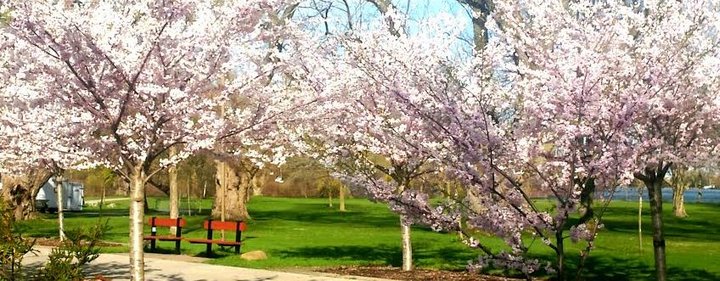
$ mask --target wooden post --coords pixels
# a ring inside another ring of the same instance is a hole
[[[212,227],[212,219],[209,219],[207,223],[208,229],[207,233],[207,237],[208,243],[206,245],[206,251],[207,257],[210,257],[212,253],[212,243],[208,242],[214,238],[213,237],[212,232],[213,232]]]
[[[180,248],[181,240],[180,240],[182,229],[181,222],[182,218],[180,217],[179,216],[176,220],[176,230],[175,237],[179,239],[175,241],[176,254],[180,254]]]
[[[190,199],[190,187],[188,184],[187,191],[187,204],[188,216],[191,216]]]
[[[241,241],[241,226],[242,222],[236,222],[236,233],[235,242],[240,243]],[[240,245],[235,245],[235,254],[239,254],[240,252]]]
[[[152,217],[151,220],[151,236],[156,236],[157,234],[156,217]],[[151,251],[154,251],[156,247],[156,241],[157,240],[153,239],[151,241],[151,248],[150,246]]]

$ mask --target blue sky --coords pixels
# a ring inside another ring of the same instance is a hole
[[[455,0],[393,0],[393,4],[404,13],[408,14],[409,18],[406,24],[407,31],[411,34],[417,32],[417,23],[426,19],[434,17],[442,13],[450,14],[457,18],[462,19],[466,22],[462,35],[465,40],[470,40],[472,37],[472,27],[470,17],[464,7]],[[330,32],[334,33],[341,32],[347,29],[347,18],[344,5],[341,0],[304,0],[296,15],[314,18],[319,21],[317,26],[318,32],[324,32],[325,28],[317,14],[316,9],[323,9],[331,4],[331,8],[328,17]],[[374,5],[364,0],[348,0],[355,29],[359,26],[364,26],[377,18],[379,14]],[[472,45],[462,43],[460,48],[470,50]],[[317,5],[315,9],[312,5]]]

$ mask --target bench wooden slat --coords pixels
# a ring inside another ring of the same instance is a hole
[[[241,232],[246,230],[246,226],[245,222],[225,221],[212,221],[211,226],[213,231],[214,230],[229,230],[233,231],[237,230],[237,225],[239,222],[240,226],[239,228]],[[209,226],[208,221],[204,221],[203,227],[207,230]]]
[[[218,240],[198,239],[186,239],[189,243],[196,244],[216,244],[220,245],[229,246],[241,245],[243,243],[241,242],[230,241],[222,240]]]
[[[207,239],[186,239],[188,242],[196,244],[206,244],[206,254],[208,257],[212,255],[212,245],[215,244],[223,246],[234,246],[236,255],[240,253],[241,241],[242,232],[246,230],[246,224],[242,221],[222,221],[204,220],[203,226],[207,231]],[[227,230],[235,232],[235,241],[225,240],[221,239],[219,240],[213,239],[213,230]]]
[[[144,240],[152,240],[169,241],[173,241],[182,240],[182,237],[170,236],[155,236],[149,235],[151,236],[144,236]]]
[[[154,217],[155,226],[168,227],[177,227],[175,226],[185,227],[186,223],[186,220],[181,218],[178,226],[178,223],[176,219],[168,218],[160,218]],[[153,218],[149,218],[148,220],[148,224],[152,226],[153,224]]]

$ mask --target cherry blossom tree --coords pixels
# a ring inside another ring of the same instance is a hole
[[[323,45],[323,55],[329,59],[307,68],[314,69],[310,80],[317,79],[316,88],[326,100],[318,105],[318,117],[325,121],[322,126],[316,126],[311,130],[316,144],[320,144],[319,154],[336,172],[336,176],[343,178],[355,187],[362,187],[375,200],[386,202],[400,214],[404,270],[412,270],[412,251],[410,226],[417,218],[406,213],[402,205],[412,203],[416,196],[425,196],[416,191],[417,178],[428,173],[436,172],[432,156],[425,151],[422,145],[416,145],[424,138],[420,123],[402,112],[403,102],[386,95],[387,85],[406,79],[411,80],[418,73],[402,71],[390,74],[375,69],[376,65],[368,64],[366,69],[358,65],[368,61],[375,63],[397,53],[413,53],[408,50],[424,50],[414,40],[387,26],[387,18],[380,18],[374,28],[343,36],[329,36],[327,44]],[[425,67],[443,57],[439,54],[449,49],[437,48],[430,49],[424,48],[436,56],[425,53],[415,55],[414,60],[431,59]],[[397,64],[395,70],[402,67],[403,62],[386,60],[387,64]],[[453,25],[444,30],[452,30]],[[305,124],[311,127],[316,124]],[[379,46],[387,46],[386,50]]]
[[[67,146],[69,136],[76,132],[74,128],[66,124],[65,120],[57,119],[52,111],[35,111],[33,105],[26,102],[22,95],[23,91],[12,85],[14,72],[18,70],[6,64],[0,72],[3,82],[0,88],[1,115],[0,120],[0,172],[3,176],[2,180],[3,186],[2,190],[3,198],[9,209],[13,209],[15,219],[26,219],[31,217],[35,207],[35,198],[40,189],[53,175],[62,174],[62,167],[87,162],[87,150]],[[18,57],[9,56],[7,62]],[[61,108],[47,108],[57,111]]]
[[[14,93],[33,105],[33,111],[48,112],[74,130],[65,147],[80,147],[91,151],[93,161],[112,167],[130,183],[131,193],[130,221],[131,275],[133,280],[144,280],[143,243],[143,210],[144,184],[158,169],[150,169],[153,162],[160,162],[160,168],[176,162],[199,149],[211,147],[224,124],[216,116],[215,107],[243,87],[249,81],[238,79],[229,84],[217,83],[222,79],[253,67],[243,54],[254,51],[254,47],[265,42],[271,32],[260,28],[264,17],[276,1],[251,1],[198,2],[192,1],[129,1],[57,3],[27,3],[23,1],[9,1],[7,5],[11,20],[3,33],[2,52],[14,54]],[[171,146],[177,146],[179,151],[173,158],[163,157]]]
[[[232,80],[249,81],[239,90],[242,94],[233,96],[222,104],[219,114],[225,124],[218,137],[218,142],[213,151],[217,168],[217,179],[215,205],[212,215],[223,219],[246,219],[250,217],[246,204],[255,177],[261,169],[267,166],[278,166],[284,164],[286,158],[296,153],[292,148],[297,147],[306,132],[301,124],[315,122],[321,111],[316,107],[321,96],[315,89],[318,82],[307,77],[312,68],[309,63],[326,60],[316,52],[319,42],[317,35],[309,31],[305,21],[293,18],[298,7],[298,2],[289,1],[274,6],[267,14],[267,20],[262,26],[263,30],[275,32],[270,36],[266,36],[264,45],[256,45],[254,50],[243,56],[248,58],[248,64],[253,66],[243,73],[244,77],[231,77]]]
[[[508,39],[521,47],[524,55],[529,57],[525,73],[540,82],[532,87],[553,92],[571,91],[580,92],[586,100],[582,115],[592,115],[603,123],[592,126],[596,130],[606,131],[603,138],[591,137],[587,141],[602,143],[624,159],[619,167],[644,182],[650,195],[657,280],[665,280],[665,241],[662,231],[662,186],[666,174],[673,165],[692,165],[707,161],[708,156],[717,154],[718,109],[717,105],[718,77],[711,72],[718,68],[718,23],[718,4],[705,1],[671,1],[649,2],[628,6],[623,3],[543,3],[529,2],[527,6],[498,4]],[[601,90],[600,99],[588,95]]]
[[[669,153],[677,160],[680,155],[710,155],[715,147],[710,136],[701,134],[716,125],[717,85],[714,77],[706,72],[717,65],[714,31],[718,24],[709,13],[717,7],[701,3],[648,6],[649,16],[621,3],[601,4],[530,1],[522,4],[501,3],[489,24],[495,36],[469,61],[453,60],[445,37],[412,34],[391,41],[391,34],[369,33],[368,37],[349,37],[342,55],[349,61],[336,69],[339,82],[327,86],[345,95],[353,92],[355,104],[372,113],[366,116],[393,116],[388,120],[412,120],[412,125],[399,121],[383,123],[379,120],[362,123],[350,143],[367,147],[409,145],[412,157],[428,155],[450,175],[464,183],[483,207],[479,209],[461,208],[468,218],[468,225],[504,238],[512,251],[494,252],[475,239],[467,239],[469,244],[482,250],[485,256],[473,267],[483,267],[490,264],[517,269],[530,274],[540,267],[540,262],[523,258],[528,250],[522,234],[540,239],[557,254],[552,266],[561,279],[565,279],[565,230],[573,242],[584,241],[588,245],[580,256],[582,265],[601,226],[601,211],[593,212],[591,198],[598,191],[611,191],[620,184],[631,180],[633,172],[651,163],[645,153],[670,151],[669,148],[638,149],[640,145],[659,145],[662,138],[643,144],[644,129],[656,124],[646,113],[672,100],[682,100],[689,110],[673,111],[673,118],[693,114],[671,127],[683,133],[668,138],[678,140],[684,134],[693,146],[684,147],[681,153]],[[434,208],[425,203],[427,196],[416,195],[396,208],[429,224],[454,230],[457,216],[449,207]],[[555,210],[541,210],[528,196],[529,189],[553,195],[557,205]],[[393,188],[384,181],[362,182],[376,197],[391,201]],[[684,61],[674,69],[660,66],[679,51]],[[378,137],[367,128],[386,128],[381,142],[364,140]],[[681,23],[689,29],[668,35],[664,29]],[[655,108],[647,104],[663,92],[665,97]],[[570,224],[569,217],[578,211],[581,217],[580,223]],[[673,51],[662,52],[662,45]]]

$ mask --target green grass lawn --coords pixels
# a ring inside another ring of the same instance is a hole
[[[233,254],[231,249],[216,252],[220,255],[209,262],[218,264],[258,268],[325,267],[344,265],[401,265],[398,217],[390,212],[386,206],[361,199],[352,199],[347,202],[348,212],[338,212],[336,208],[328,208],[324,199],[298,199],[257,197],[250,200],[249,209],[252,218],[244,235],[243,251],[262,250],[268,253],[269,259],[262,261],[243,261]],[[591,280],[651,280],[653,271],[653,259],[650,220],[645,206],[643,221],[643,252],[639,251],[637,228],[637,204],[630,202],[614,202],[605,217],[605,228],[598,236],[596,247],[587,263],[585,276]],[[687,209],[690,217],[683,219],[673,218],[670,205],[664,206],[669,274],[672,280],[720,280],[720,205],[706,204],[688,204]],[[478,253],[463,246],[455,234],[437,233],[422,227],[415,227],[412,234],[416,266],[426,268],[463,269],[467,262],[476,258]],[[113,208],[104,208],[101,218],[109,220],[110,230],[105,239],[127,244],[128,215],[126,202],[113,202]],[[189,225],[182,230],[185,237],[204,237],[206,233],[202,228],[202,222],[209,213],[212,201],[183,202],[181,208],[186,209],[189,205],[193,216],[185,215]],[[23,228],[28,235],[39,237],[57,236],[56,215],[46,215],[42,218],[23,223]],[[97,208],[88,208],[84,212],[66,214],[66,228],[86,227],[97,222],[100,216]],[[187,255],[202,255],[206,246],[182,243],[182,252]],[[549,256],[550,252],[539,240],[530,247],[535,256]],[[167,199],[150,199],[149,207],[167,211]],[[576,260],[581,246],[568,243],[568,252],[571,262]],[[485,237],[480,240],[497,249],[502,248],[502,242],[495,238]],[[161,248],[168,250],[173,248],[172,242],[158,242]],[[124,252],[127,246],[104,249],[111,252]],[[149,215],[166,215],[161,211],[153,211]]]

